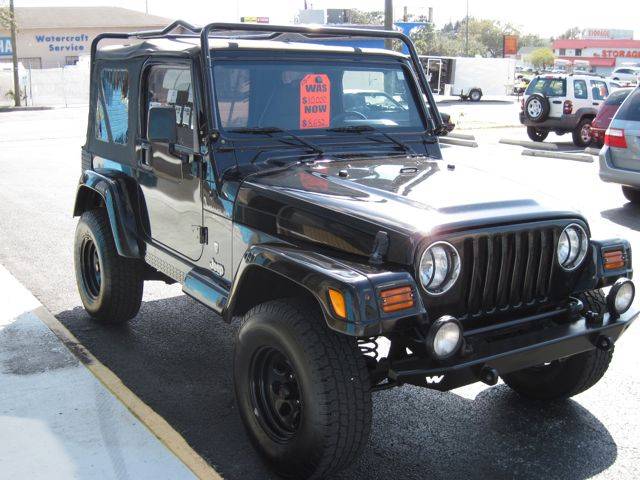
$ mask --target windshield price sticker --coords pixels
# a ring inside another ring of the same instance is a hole
[[[326,128],[330,126],[330,82],[329,77],[325,74],[308,74],[300,81],[300,129],[322,128]]]

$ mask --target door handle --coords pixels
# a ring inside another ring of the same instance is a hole
[[[151,149],[151,145],[150,142],[145,139],[138,139],[137,143],[140,148],[147,151]]]
[[[562,101],[558,100],[556,100],[551,103],[555,104],[562,104]]]
[[[599,103],[597,102],[593,102],[594,107],[595,106],[599,106]]]

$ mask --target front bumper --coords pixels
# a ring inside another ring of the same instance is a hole
[[[568,311],[559,311],[554,314],[532,320],[529,329],[526,333],[517,333],[522,325],[498,329],[493,329],[489,332],[478,331],[465,334],[466,354],[456,360],[435,365],[431,359],[411,358],[395,361],[389,366],[388,379],[396,384],[407,383],[444,391],[480,381],[487,381],[487,373],[501,375],[595,349],[604,338],[606,343],[613,344],[626,330],[640,313],[639,311],[629,311],[617,319],[607,313],[595,321],[582,317],[568,322]]]

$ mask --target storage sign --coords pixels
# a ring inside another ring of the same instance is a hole
[[[0,56],[11,56],[12,54],[12,49],[11,38],[9,37],[0,37]]]

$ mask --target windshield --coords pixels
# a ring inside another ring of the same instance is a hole
[[[388,62],[378,63],[337,60],[332,62],[294,61],[288,59],[280,61],[237,60],[217,61],[213,70],[218,119],[221,128],[225,130],[237,130],[273,127],[302,133],[337,127],[369,125],[391,131],[405,129],[424,131],[426,127],[418,106],[416,94],[408,78],[409,72],[402,65]]]

